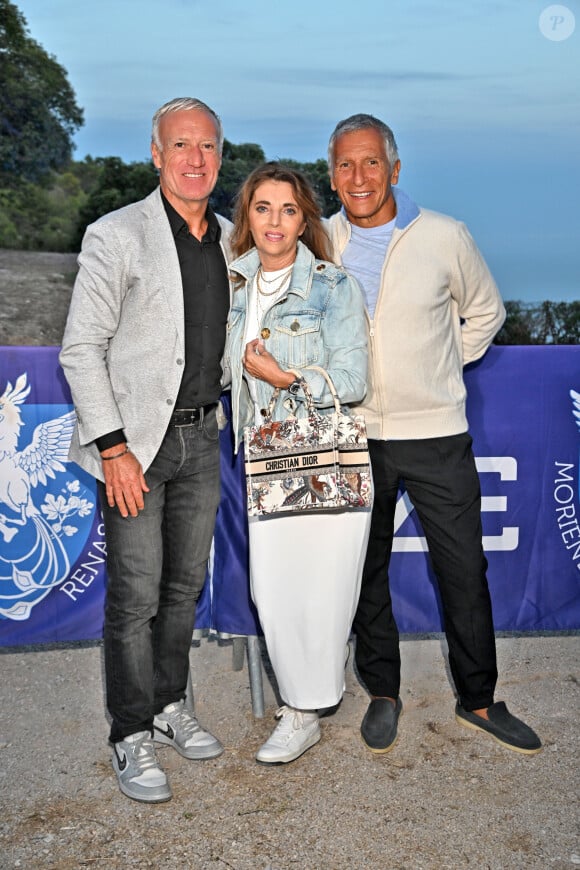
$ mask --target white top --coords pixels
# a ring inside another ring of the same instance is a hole
[[[293,265],[280,270],[268,272],[259,269],[248,288],[248,295],[243,347],[248,343],[258,337],[266,348],[268,341],[261,336],[262,323],[266,314],[270,309],[284,294],[289,283]],[[247,382],[250,394],[255,407],[255,421],[258,426],[263,422],[258,405],[256,386],[256,379],[244,370],[244,377]],[[260,276],[260,284],[258,284],[258,276]]]

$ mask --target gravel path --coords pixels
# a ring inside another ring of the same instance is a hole
[[[462,728],[454,721],[453,702],[439,639],[403,641],[403,714],[398,745],[387,756],[373,756],[360,741],[358,728],[368,700],[348,664],[346,697],[335,715],[323,719],[321,742],[293,764],[277,767],[258,766],[253,755],[272,727],[276,703],[271,686],[266,682],[266,718],[252,718],[247,670],[233,671],[231,646],[206,639],[190,653],[199,717],[224,741],[226,752],[216,760],[190,763],[165,746],[158,754],[170,777],[175,797],[170,803],[148,807],[121,796],[111,767],[103,705],[102,650],[97,646],[1,653],[0,718],[0,868],[57,869],[130,867],[205,870],[304,870],[457,870],[463,868],[562,870],[580,865],[577,812],[579,739],[577,724],[579,647],[578,636],[499,638],[498,647],[501,676],[498,696],[536,727],[546,746],[540,755],[528,758],[504,749],[488,737]]]

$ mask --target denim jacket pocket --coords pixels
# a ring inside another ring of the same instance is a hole
[[[276,358],[283,361],[289,366],[301,367],[312,363],[320,359],[323,351],[321,334],[322,316],[317,310],[307,312],[289,312],[283,316],[276,318],[273,324],[273,330],[269,348]]]

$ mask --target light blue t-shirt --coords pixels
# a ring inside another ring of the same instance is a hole
[[[357,279],[363,291],[370,317],[373,318],[380,287],[381,274],[388,246],[391,240],[396,221],[395,217],[389,222],[378,227],[362,228],[351,224],[351,237],[342,257],[343,267]]]

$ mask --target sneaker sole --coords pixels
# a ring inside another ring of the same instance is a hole
[[[158,736],[154,733],[154,742],[172,747],[176,751],[183,757],[189,760],[206,760],[218,757],[224,752],[224,747],[217,739],[215,743],[204,746],[194,747],[187,749],[183,749],[176,744],[176,742],[163,735]]]
[[[289,763],[295,760],[304,754],[307,750],[311,748],[319,742],[321,738],[320,730],[318,733],[314,735],[307,743],[307,744],[291,755],[283,758],[273,759],[263,759],[259,758],[259,752],[256,756],[257,763],[268,765],[277,765]]]
[[[120,778],[120,773],[113,762],[113,768],[117,776],[117,779],[120,791],[129,798],[139,802],[150,803],[162,803],[171,800],[173,795],[169,784],[167,787],[167,792],[161,792],[161,794],[148,796],[146,792],[138,792],[132,791],[130,786],[126,785]]]
[[[170,792],[167,796],[148,797],[141,794],[135,794],[119,780],[118,781],[120,791],[126,796],[136,801],[141,802],[154,804],[167,802],[172,799],[172,793]]]
[[[465,719],[456,713],[455,716],[457,722],[463,726],[469,729],[481,732],[495,740],[499,744],[513,751],[527,755],[535,755],[541,752],[543,747],[539,747],[534,749],[528,749],[519,747],[505,741],[487,729]]]

